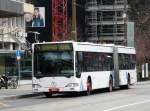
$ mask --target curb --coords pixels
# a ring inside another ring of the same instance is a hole
[[[31,93],[33,94],[28,94],[18,95],[14,95],[6,97],[0,98],[0,100],[10,100],[11,99],[12,100],[17,99],[21,99],[33,97],[40,96],[44,94],[42,93]]]

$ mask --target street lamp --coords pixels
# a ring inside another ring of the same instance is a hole
[[[76,42],[77,40],[77,24],[76,21],[77,23],[76,14],[76,0],[72,0],[72,37]]]
[[[4,43],[4,29],[3,28],[1,29],[0,30],[1,35],[0,33],[1,37],[2,35],[2,40],[1,38],[2,42],[2,49],[4,49],[5,48]]]
[[[123,14],[124,24],[124,45],[127,46],[127,0],[124,0],[124,10]]]
[[[39,39],[38,41],[39,37],[37,36],[41,34],[40,33],[35,31],[29,31],[26,33],[30,33],[34,34],[34,38],[37,44],[38,42],[39,44]]]
[[[123,13],[122,17],[123,15],[124,25],[124,45],[127,46],[127,15],[128,14],[124,13]]]

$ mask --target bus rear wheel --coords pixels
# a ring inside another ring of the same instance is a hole
[[[92,84],[90,79],[88,79],[87,84],[87,95],[90,95],[92,91]]]
[[[47,97],[45,98],[49,98],[52,97],[52,93],[46,92],[44,92],[44,95]]]

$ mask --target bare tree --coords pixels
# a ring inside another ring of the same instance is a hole
[[[150,4],[149,0],[129,0],[129,2],[131,6],[131,10],[130,12],[131,18],[135,23],[135,44],[137,55],[137,59],[138,63],[143,64],[141,63],[149,62],[150,64],[150,8]]]

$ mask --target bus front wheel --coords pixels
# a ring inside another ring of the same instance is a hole
[[[44,95],[47,97],[45,98],[49,98],[52,97],[52,93],[46,92],[44,92]]]
[[[88,79],[87,82],[87,95],[90,95],[92,91],[92,84],[91,79]]]

